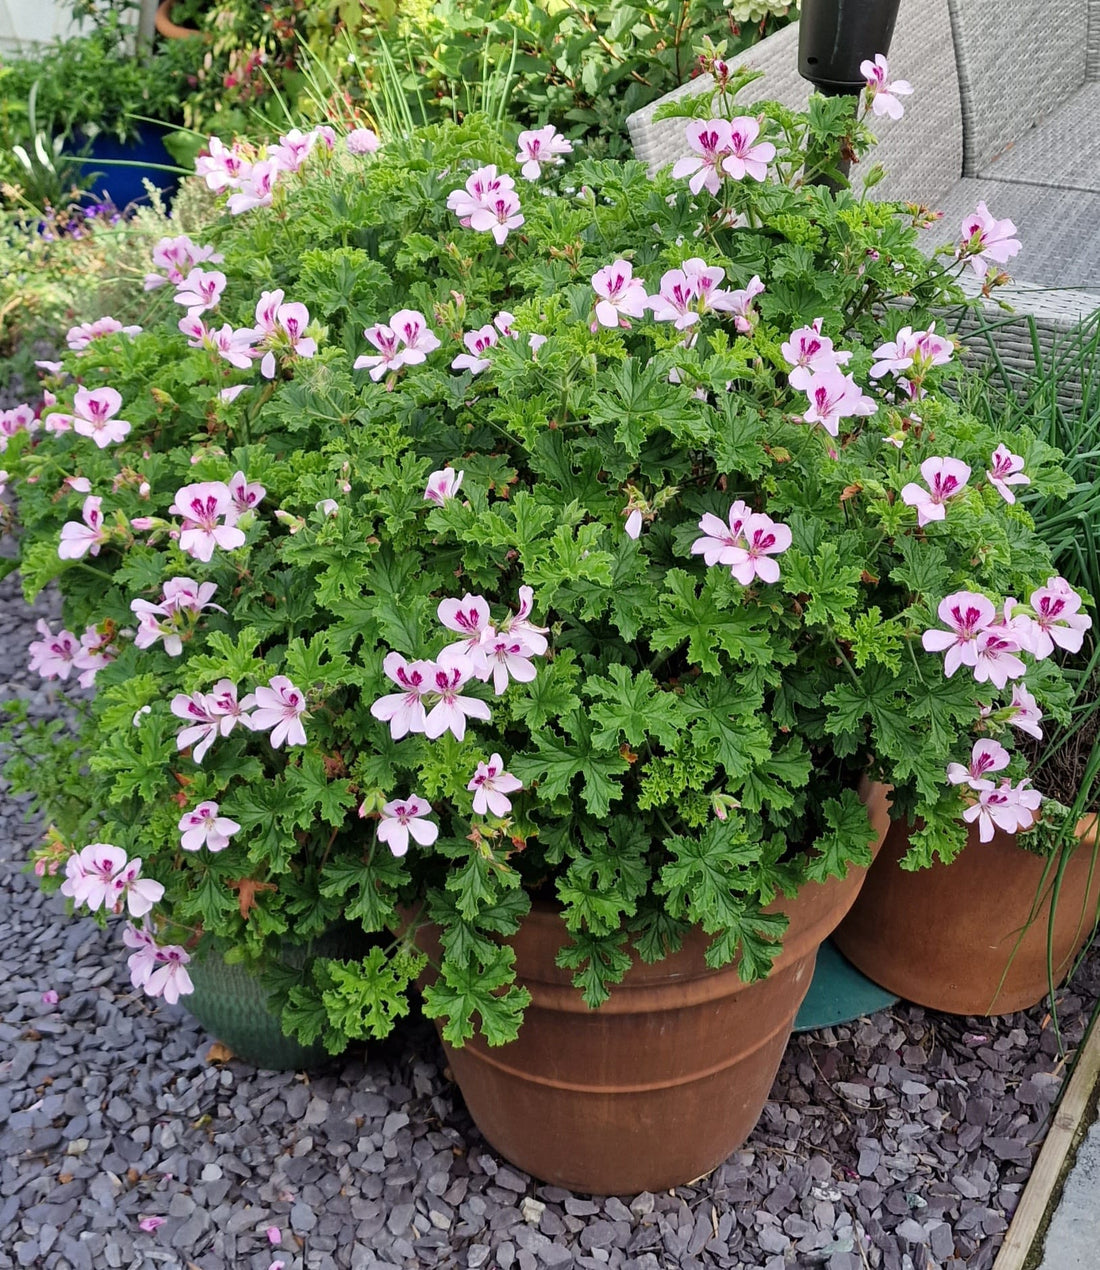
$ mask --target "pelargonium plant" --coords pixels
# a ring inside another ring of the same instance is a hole
[[[22,521],[19,564],[28,596],[57,578],[65,598],[65,629],[45,629],[31,652],[42,676],[84,686],[76,734],[24,732],[10,772],[54,818],[33,867],[83,910],[121,916],[135,986],[173,999],[189,992],[188,960],[209,944],[267,974],[287,1027],[305,1041],[385,1034],[425,961],[413,942],[420,921],[437,923],[443,951],[424,1004],[456,1044],[479,1028],[495,1044],[515,1036],[526,1000],[508,942],[534,901],[557,904],[564,922],[560,962],[597,1007],[637,957],[657,960],[701,927],[714,967],[736,960],[744,979],[766,975],[786,927],[774,898],[869,861],[873,834],[856,789],[864,773],[893,785],[896,814],[919,816],[911,863],[953,858],[968,827],[1025,829],[1040,808],[1013,738],[1065,709],[1059,658],[1081,648],[1085,600],[1054,576],[1026,496],[1067,488],[1055,454],[1024,430],[1004,437],[963,413],[947,389],[966,370],[935,306],[963,302],[955,278],[971,262],[1003,258],[977,221],[932,261],[916,245],[928,211],[833,194],[802,179],[803,153],[840,125],[822,98],[802,117],[775,105],[739,111],[737,74],[725,73],[685,127],[684,159],[654,179],[638,162],[586,161],[546,129],[517,138],[475,117],[372,148],[294,134],[266,159],[212,139],[200,170],[230,201],[209,242],[165,240],[151,265],[145,329],[92,331],[48,378],[49,406],[20,416],[1,438]],[[279,955],[350,921],[376,940],[361,960],[316,956],[293,972]]]

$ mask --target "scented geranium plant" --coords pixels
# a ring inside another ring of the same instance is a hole
[[[954,278],[991,255],[980,224],[933,264],[915,246],[924,211],[832,194],[802,179],[803,151],[854,125],[818,98],[805,118],[777,106],[739,112],[736,76],[724,72],[685,130],[684,160],[654,179],[636,162],[587,161],[553,130],[505,134],[476,118],[384,144],[298,133],[267,154],[212,142],[199,170],[229,205],[210,242],[165,240],[148,281],[156,309],[142,331],[97,333],[67,355],[45,410],[6,427],[4,458],[20,504],[20,567],[29,596],[56,577],[65,597],[65,630],[45,630],[33,656],[44,676],[85,684],[76,736],[24,734],[12,774],[55,818],[34,867],[82,908],[125,915],[135,984],[182,995],[202,937],[267,975],[289,1031],[330,1044],[388,1031],[425,959],[412,940],[420,922],[437,924],[442,952],[424,1006],[457,1044],[479,1029],[495,1044],[515,1036],[526,1000],[507,941],[535,900],[561,907],[562,963],[595,1008],[637,957],[658,960],[697,927],[709,937],[708,961],[765,976],[786,927],[772,900],[869,860],[873,834],[856,789],[864,773],[893,785],[896,810],[920,816],[914,863],[959,851],[969,818],[1021,827],[1036,803],[1012,738],[1064,701],[1057,654],[1080,646],[1083,599],[1058,580],[1021,496],[1067,488],[1055,454],[1023,429],[1003,437],[960,410],[943,386],[962,373],[957,348],[927,307],[962,300]],[[315,957],[293,973],[279,955],[345,921],[378,938],[362,960]]]

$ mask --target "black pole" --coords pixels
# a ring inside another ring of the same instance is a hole
[[[873,60],[876,54],[887,55],[893,34],[900,0],[802,0],[799,30],[798,72],[826,96],[844,95],[852,98],[853,115],[866,81],[859,68],[863,60]],[[850,164],[847,159],[838,158],[834,165],[846,177]],[[821,183],[834,187],[834,181],[825,179]]]

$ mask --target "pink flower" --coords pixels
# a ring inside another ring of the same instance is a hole
[[[1015,683],[1012,688],[1012,695],[1009,709],[1013,712],[1008,716],[1008,722],[1013,726],[1040,740],[1044,737],[1039,723],[1044,716],[1034,697],[1023,684]]]
[[[1034,656],[1040,660],[1050,656],[1057,646],[1071,653],[1078,653],[1083,645],[1084,633],[1092,627],[1092,619],[1079,611],[1082,603],[1081,597],[1060,577],[1048,578],[1045,586],[1033,592],[1029,602],[1035,614],[1032,649]]]
[[[467,717],[488,721],[491,717],[488,705],[480,699],[461,695],[460,690],[471,677],[472,669],[468,664],[455,662],[445,666],[435,665],[429,689],[440,697],[426,717],[424,731],[428,739],[436,739],[449,729],[459,742],[464,739]]]
[[[849,351],[834,351],[833,340],[821,334],[822,318],[816,318],[811,324],[794,330],[781,348],[782,356],[792,368],[788,376],[790,385],[797,391],[807,391],[814,375],[819,372],[842,374],[840,368],[853,356]]]
[[[929,488],[925,489],[914,483],[905,484],[901,492],[902,501],[907,505],[917,507],[918,527],[923,527],[932,520],[945,520],[945,502],[962,493],[971,474],[971,468],[960,460],[948,457],[931,457],[920,464],[922,477]]]
[[[11,409],[0,411],[0,454],[5,452],[10,440],[20,432],[33,433],[39,429],[39,423],[35,416],[34,411],[29,404],[21,404]]]
[[[626,518],[624,530],[628,537],[634,540],[638,539],[641,533],[643,525],[643,512],[638,508],[628,506],[622,511]]]
[[[441,346],[440,339],[428,328],[426,318],[418,310],[399,310],[390,319],[390,324],[402,346],[400,354],[400,365],[411,365],[423,363],[426,359],[427,355]]]
[[[315,356],[317,349],[316,340],[305,335],[310,319],[307,307],[299,302],[282,302],[282,290],[271,293],[264,292],[256,311],[258,326],[250,333],[261,340],[260,348],[265,350],[261,360],[261,375],[271,380],[277,374],[276,354],[308,358]]]
[[[963,811],[963,819],[968,823],[978,822],[980,842],[986,843],[992,840],[996,829],[1011,834],[1030,828],[1034,821],[1042,800],[1038,791],[1027,788],[1029,781],[1023,780],[1014,788],[1008,780],[1004,780],[999,788],[981,789],[977,802]]]
[[[254,164],[247,173],[242,175],[238,191],[229,197],[227,206],[231,214],[238,215],[255,208],[270,206],[273,200],[274,186],[280,170],[278,165],[274,160],[266,159]]]
[[[193,811],[184,814],[177,825],[181,833],[181,849],[188,851],[199,851],[204,845],[212,853],[220,852],[230,845],[230,838],[240,830],[241,826],[229,818],[219,815],[219,804],[211,801],[204,801],[197,805]]]
[[[265,1234],[272,1246],[278,1245],[282,1240],[282,1231],[277,1227],[273,1225],[266,1228]],[[361,130],[365,132],[370,130]]]
[[[234,329],[227,323],[216,331],[210,332],[208,338],[208,346],[231,365],[239,369],[249,369],[253,360],[255,332],[252,328]]]
[[[152,1215],[144,1217],[139,1220],[138,1225],[139,1229],[146,1233],[153,1233],[168,1220],[164,1217]]]
[[[963,221],[961,232],[961,241],[956,250],[957,258],[969,261],[975,273],[984,278],[990,263],[1003,264],[1018,253],[1022,243],[1011,235],[1016,234],[1016,227],[1010,219],[994,220],[983,200],[977,204],[977,210]]]
[[[464,472],[455,470],[450,467],[431,473],[423,496],[426,501],[431,501],[442,507],[450,499],[455,497],[464,477]]]
[[[397,371],[404,364],[401,354],[401,344],[396,332],[388,325],[379,323],[363,331],[366,339],[378,350],[378,354],[360,355],[353,364],[353,369],[369,369],[371,379],[376,383],[391,370]]]
[[[80,560],[88,553],[93,557],[98,555],[102,544],[108,541],[108,535],[104,528],[101,507],[102,497],[90,495],[84,501],[82,512],[82,523],[69,521],[64,524],[61,531],[61,539],[58,549],[58,556],[62,559]]]
[[[82,387],[75,392],[73,416],[62,416],[77,434],[92,438],[101,450],[109,444],[121,442],[131,430],[131,424],[127,421],[115,418],[122,405],[121,395],[113,388],[105,387],[91,391]]]
[[[477,679],[484,683],[492,676],[496,695],[500,695],[506,690],[510,677],[518,682],[531,682],[536,676],[536,670],[530,659],[534,654],[533,650],[518,633],[497,632],[490,625],[483,633],[480,643],[469,652],[469,659]],[[439,657],[440,665],[451,664],[445,649]]]
[[[219,138],[211,136],[208,142],[208,154],[197,157],[195,165],[196,174],[203,177],[209,189],[214,193],[226,188],[238,188],[251,170],[252,164],[239,153],[235,146],[231,148],[225,146]]]
[[[413,795],[407,799],[390,801],[384,804],[380,823],[377,830],[378,840],[387,843],[394,857],[402,857],[407,853],[410,835],[419,845],[429,846],[437,840],[439,830],[436,824],[423,818],[431,813],[431,805],[425,800]]]
[[[532,655],[545,655],[548,648],[548,642],[545,637],[549,628],[537,626],[529,619],[533,609],[533,589],[529,586],[521,585],[518,590],[519,607],[516,613],[505,620],[499,627],[501,633],[519,636],[531,651]]]
[[[151,997],[163,996],[166,1001],[171,1004],[177,1003],[180,996],[194,992],[194,985],[186,969],[190,959],[189,955],[181,946],[159,946],[157,952],[157,966],[145,981],[143,985],[145,993]]]
[[[1030,484],[1030,478],[1023,473],[1024,459],[1010,452],[1003,443],[997,446],[991,458],[991,470],[987,470],[986,475],[990,482],[1010,505],[1016,501],[1016,497],[1010,486]]]
[[[55,637],[44,620],[39,620],[35,626],[42,638],[29,644],[29,669],[38,673],[44,679],[68,680],[74,665],[80,646],[75,635],[62,628]]]
[[[132,987],[143,987],[157,966],[158,946],[152,932],[145,928],[136,927],[128,921],[123,930],[123,940],[126,946],[137,950],[127,958]]]
[[[56,1005],[59,1001],[59,995],[57,991],[52,989],[43,991],[40,998],[43,1004],[52,1005]]]
[[[152,263],[164,272],[147,274],[144,283],[144,290],[152,290],[167,284],[180,286],[191,269],[202,263],[222,263],[224,256],[217,254],[212,246],[197,246],[186,234],[175,237],[162,237],[152,249]]]
[[[765,288],[759,277],[754,275],[745,288],[729,292],[721,292],[712,297],[713,307],[734,314],[734,326],[741,334],[750,334],[755,324],[757,315],[752,303],[756,296],[763,293]]]
[[[269,147],[268,158],[282,171],[293,173],[298,171],[318,138],[316,132],[304,133],[298,128],[292,128],[288,133],[280,137],[279,144]]]
[[[73,666],[81,671],[78,681],[81,686],[87,688],[92,687],[98,672],[113,661],[118,655],[118,647],[112,643],[109,637],[102,635],[96,625],[88,625],[80,638],[81,647],[73,659]]]
[[[137,325],[125,326],[113,317],[107,316],[90,323],[82,323],[69,329],[66,336],[68,347],[74,351],[82,351],[88,347],[93,340],[111,334],[119,333],[131,336],[142,332],[142,327]]]
[[[180,548],[200,561],[210,562],[216,545],[225,550],[233,550],[244,545],[246,535],[229,519],[234,510],[230,490],[224,482],[212,481],[183,486],[177,492],[169,512],[183,517],[179,541]]]
[[[188,632],[200,614],[209,607],[224,613],[224,608],[211,602],[211,597],[218,590],[215,583],[199,584],[188,578],[177,577],[165,581],[161,604],[155,605],[141,598],[131,601],[131,609],[139,618],[139,627],[134,645],[141,650],[150,647],[163,636],[165,651],[171,656],[179,656],[182,651],[182,631]]]
[[[345,144],[349,153],[359,156],[375,152],[380,148],[379,136],[370,129],[366,128],[357,128],[348,133],[345,139]]]
[[[195,693],[191,695],[179,693],[173,697],[170,707],[172,714],[189,724],[177,734],[177,750],[182,751],[191,747],[193,760],[200,764],[219,733],[221,720],[212,713],[205,694]]]
[[[459,633],[463,638],[445,647],[439,656],[466,656],[479,646],[485,634],[496,634],[490,623],[490,613],[488,604],[483,597],[466,593],[461,600],[450,598],[440,601],[437,611],[438,620],[449,630]]]
[[[383,662],[383,672],[403,690],[380,698],[371,705],[371,715],[378,720],[390,723],[392,739],[397,740],[409,733],[425,732],[426,718],[423,696],[431,689],[436,669],[433,662],[422,660],[409,663],[397,652],[389,652]]]
[[[738,307],[737,293],[719,289],[718,285],[725,277],[724,270],[719,266],[708,267],[702,258],[692,258],[684,262],[682,268],[666,271],[662,277],[658,295],[646,297],[655,321],[673,321],[677,330],[683,330],[698,322],[701,314],[711,311],[732,311]]]
[[[731,152],[733,143],[732,128],[728,121],[718,118],[705,121],[692,121],[685,125],[685,135],[692,154],[677,161],[672,170],[673,179],[689,178],[689,190],[697,196],[704,187],[713,195],[717,196],[721,188],[722,162]]]
[[[472,375],[476,375],[491,366],[490,359],[483,355],[498,343],[498,331],[491,325],[486,325],[477,330],[465,333],[462,340],[469,352],[456,355],[451,364],[451,368],[457,370],[468,369]]]
[[[246,513],[251,511],[262,501],[266,494],[265,486],[257,482],[249,483],[243,471],[237,471],[230,479],[228,486],[231,504],[226,514],[226,525],[234,525]]]
[[[961,664],[974,668],[977,660],[977,641],[982,632],[992,625],[997,615],[993,604],[983,595],[966,591],[960,591],[947,596],[940,603],[937,610],[939,618],[950,630],[929,629],[922,635],[922,645],[926,651],[946,652],[944,668],[946,677],[951,677]]]
[[[765,181],[767,172],[767,163],[774,159],[776,152],[775,145],[768,141],[756,142],[760,129],[760,121],[752,117],[740,116],[730,120],[730,136],[728,152],[721,160],[721,171],[734,179],[749,177],[758,181]]]
[[[607,327],[630,327],[626,317],[642,317],[649,301],[643,280],[633,278],[632,265],[623,259],[616,259],[613,263],[598,270],[592,277],[592,286],[598,298],[595,308],[597,324]]]
[[[216,307],[227,283],[226,275],[218,270],[207,271],[200,268],[193,268],[189,273],[174,296],[174,302],[187,308],[189,315],[193,317],[209,309]]]
[[[933,322],[927,330],[914,332],[911,327],[904,327],[899,330],[894,340],[884,343],[873,351],[875,362],[869,373],[872,379],[879,379],[889,373],[897,375],[916,366],[920,376],[928,367],[946,364],[952,358],[953,348],[951,341],[935,334]]]
[[[108,911],[120,912],[124,899],[131,916],[143,916],[163,897],[164,887],[158,882],[140,877],[142,862],[139,857],[129,861],[124,851],[109,844],[93,843],[68,858],[66,865],[66,879],[61,888],[62,893],[74,899],[76,904],[86,904],[90,911],[96,911],[101,907]]]
[[[893,119],[900,119],[903,114],[903,107],[898,97],[912,94],[913,90],[910,84],[903,80],[888,82],[888,65],[886,57],[882,54],[876,54],[874,61],[864,60],[860,66],[860,72],[866,79],[866,96],[874,114],[878,116],[887,116]]]
[[[479,762],[476,771],[466,788],[474,793],[473,809],[476,814],[483,815],[491,814],[498,817],[506,816],[512,810],[512,803],[506,795],[523,788],[522,782],[505,770],[500,754],[493,753],[488,762]]]
[[[874,414],[878,405],[859,388],[852,375],[845,375],[835,370],[823,370],[812,373],[804,389],[809,399],[809,406],[802,418],[807,423],[818,423],[833,437],[838,437],[841,419]]]
[[[1009,765],[1010,759],[1008,751],[995,740],[981,739],[974,743],[970,762],[968,767],[956,762],[948,764],[946,771],[950,784],[965,784],[974,790],[993,789],[995,783],[987,779],[987,774],[1001,770]]]
[[[522,164],[521,173],[527,181],[534,181],[541,176],[543,166],[560,166],[564,164],[563,155],[572,153],[572,143],[558,132],[551,123],[537,130],[528,130],[521,132],[517,140],[516,162]]]
[[[757,576],[764,583],[775,583],[780,577],[779,564],[769,557],[781,553],[791,546],[792,536],[790,528],[761,513],[754,513],[745,518],[742,528],[743,543],[726,549],[731,575],[744,586],[749,586]]]
[[[711,513],[703,514],[698,526],[704,535],[694,541],[691,548],[691,555],[703,555],[705,564],[711,566],[718,564],[730,566],[736,558],[732,553],[745,546],[743,532],[746,520],[752,514],[749,505],[738,499],[732,505],[728,514],[728,525]]]
[[[217,720],[219,733],[223,737],[228,736],[238,723],[251,730],[253,721],[247,712],[255,707],[256,701],[254,694],[248,694],[238,702],[236,685],[230,679],[224,678],[214,683],[212,690],[203,697],[207,713],[210,718]]]
[[[458,216],[463,227],[470,227],[474,213],[487,207],[499,197],[515,191],[515,180],[507,174],[498,173],[495,165],[487,165],[476,170],[466,181],[465,188],[451,191],[447,199],[447,208]]]
[[[497,245],[502,245],[511,230],[517,229],[525,223],[525,219],[520,210],[520,200],[514,191],[510,190],[498,194],[489,200],[485,204],[474,209],[469,218],[469,227],[478,232],[491,232]]]
[[[257,708],[252,712],[249,726],[256,731],[271,729],[270,744],[277,749],[285,742],[289,745],[305,745],[307,740],[301,717],[307,708],[304,696],[286,676],[279,675],[271,678],[267,687],[257,687],[255,694]]]
[[[255,329],[261,336],[274,334],[278,326],[278,311],[285,298],[285,293],[281,288],[273,291],[263,291],[255,309]]]

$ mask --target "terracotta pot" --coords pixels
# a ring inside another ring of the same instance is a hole
[[[568,935],[555,907],[538,903],[511,941],[516,953],[517,978],[533,995],[516,1042],[492,1048],[476,1037],[459,1050],[444,1044],[451,1070],[477,1126],[497,1151],[524,1170],[545,1181],[574,1190],[600,1194],[631,1194],[685,1183],[713,1169],[741,1145],[759,1119],[792,1029],[794,1018],[812,978],[817,949],[852,903],[867,871],[856,868],[845,878],[807,884],[797,895],[774,906],[791,917],[782,950],[768,979],[747,985],[740,980],[735,964],[716,971],[704,965],[708,937],[694,930],[679,953],[652,965],[637,961],[603,1006],[591,1011],[554,957]],[[877,785],[866,788],[865,796],[880,842],[889,822],[887,789]]]
[[[180,26],[171,20],[171,13],[176,0],[162,0],[155,13],[154,24],[158,33],[165,38],[172,39],[201,38],[204,33],[198,29]]]
[[[906,822],[894,822],[853,909],[833,937],[843,954],[869,978],[910,1001],[944,1012],[995,1016],[1031,1007],[1048,995],[1047,937],[1054,868],[1039,891],[1046,861],[1018,847],[1012,837],[997,832],[991,842],[983,844],[972,826],[963,852],[949,865],[939,863],[911,873],[897,866],[909,846]],[[1055,984],[1061,981],[1092,930],[1100,891],[1100,861],[1090,880],[1096,817],[1088,817],[1076,826],[1081,844],[1071,858],[1064,875],[1056,909],[1053,954]]]

